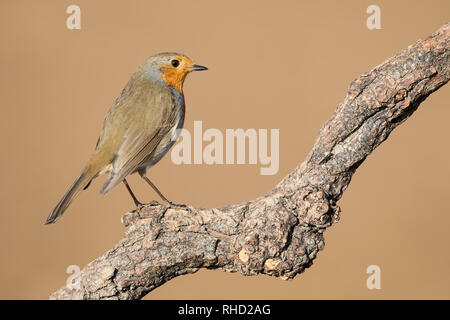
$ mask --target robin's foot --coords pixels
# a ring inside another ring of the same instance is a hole
[[[144,204],[137,200],[134,201],[136,208],[139,208],[143,206]]]
[[[168,201],[163,201],[170,207],[180,208],[184,209],[188,208],[187,205],[183,204],[177,204],[167,200]]]
[[[140,210],[144,205],[144,204],[138,201],[133,202],[135,203],[135,209],[129,212],[136,212],[140,211]]]

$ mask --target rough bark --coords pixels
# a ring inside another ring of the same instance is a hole
[[[80,289],[61,288],[51,295],[50,299],[140,299],[152,290],[177,276],[195,272],[202,268],[217,269],[229,272],[239,272],[245,275],[267,274],[285,279],[293,278],[311,265],[317,254],[324,246],[324,230],[339,219],[340,209],[336,204],[349,184],[354,172],[370,153],[388,137],[392,130],[409,117],[430,94],[448,82],[450,75],[450,22],[425,39],[418,42],[353,81],[344,100],[337,108],[334,114],[324,125],[308,157],[272,190],[268,194],[247,202],[219,208],[206,209],[190,207],[186,209],[169,207],[153,202],[124,215],[122,220],[127,228],[126,233],[116,246],[86,266],[80,273]]]

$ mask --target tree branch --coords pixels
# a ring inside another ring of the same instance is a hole
[[[334,114],[324,125],[307,159],[296,168],[269,193],[254,200],[221,208],[203,209],[190,207],[186,209],[169,207],[153,202],[124,215],[122,220],[127,228],[125,236],[110,250],[86,266],[80,273],[80,289],[61,288],[51,295],[50,299],[140,299],[152,290],[177,276],[195,272],[202,268],[217,269],[229,272],[239,272],[245,275],[267,274],[285,279],[291,278],[308,268],[324,245],[323,231],[339,219],[340,208],[336,204],[347,187],[354,172],[370,153],[388,137],[392,130],[409,117],[430,94],[448,82],[450,75],[450,22],[427,38],[416,43],[353,81],[350,85],[347,95]]]

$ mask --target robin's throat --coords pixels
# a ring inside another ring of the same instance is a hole
[[[167,84],[165,85],[173,87],[179,92],[182,93],[182,91],[184,80],[186,76],[187,72],[183,71],[180,72],[172,69],[168,69],[163,72],[161,76],[162,80]]]

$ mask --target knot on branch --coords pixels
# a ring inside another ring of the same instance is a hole
[[[267,197],[250,204],[247,211],[240,224],[239,233],[231,249],[234,254],[234,260],[231,268],[222,268],[228,271],[238,271],[245,275],[253,275],[261,273],[276,276],[286,279],[292,278],[311,265],[319,250],[324,248],[323,231],[339,219],[340,208],[321,191],[311,188],[304,188],[288,195],[284,194],[274,193]]]

